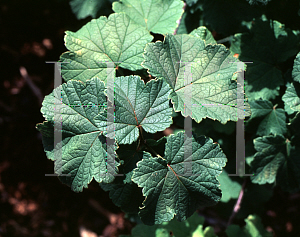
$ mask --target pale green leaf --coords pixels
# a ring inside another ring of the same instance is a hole
[[[107,77],[107,62],[111,62],[113,67],[120,67],[131,70],[137,70],[142,69],[141,63],[143,59],[142,55],[145,45],[153,39],[149,32],[143,27],[136,24],[127,16],[123,13],[113,13],[107,19],[104,15],[97,19],[94,19],[88,23],[76,32],[67,31],[65,37],[65,45],[70,52],[67,52],[61,55],[62,67],[62,75],[65,80],[76,79],[85,82],[86,80],[96,76],[105,82]],[[111,73],[116,73],[113,69]]]
[[[206,45],[209,44],[217,44],[217,43],[209,30],[204,26],[201,26],[191,32],[190,35],[192,35],[198,37],[203,40],[204,40]]]
[[[174,108],[176,112],[181,111],[182,115],[187,116],[188,111],[191,111],[192,117],[196,122],[200,122],[204,118],[208,117],[219,121],[225,123],[230,120],[237,121],[238,118],[242,118],[249,115],[249,108],[246,102],[244,108],[237,108],[237,82],[231,79],[233,75],[237,70],[237,65],[234,63],[235,59],[223,45],[209,45],[205,46],[205,42],[198,37],[194,37],[189,35],[166,35],[164,42],[157,42],[147,44],[144,55],[145,60],[142,65],[148,69],[150,74],[158,78],[162,78],[167,81],[174,91],[170,95]],[[188,63],[191,63],[191,74],[187,72],[189,67]],[[191,100],[191,105],[187,105],[187,100]],[[185,82],[191,76],[191,82]]]
[[[138,162],[133,174],[132,179],[138,186],[143,188],[143,194],[146,198],[140,211],[139,215],[144,223],[150,225],[159,224],[165,221],[170,221],[175,216],[180,221],[186,220],[190,216],[200,207],[215,205],[221,199],[221,191],[219,188],[220,184],[216,177],[219,176],[227,160],[225,155],[220,148],[218,144],[214,144],[212,140],[204,136],[196,138],[193,136],[188,139],[184,133],[180,132],[175,135],[170,135],[167,140],[164,158],[158,157],[148,159],[144,159]],[[191,161],[184,162],[185,151],[184,146],[189,140],[191,138],[192,154]],[[185,165],[190,164],[192,169],[190,174],[184,169]]]
[[[113,2],[113,10],[118,13],[121,12],[125,12],[130,18],[134,22],[144,27],[149,31],[160,34],[173,33],[178,26],[178,21],[181,17],[183,13],[183,1],[179,0],[120,0],[120,2]]]

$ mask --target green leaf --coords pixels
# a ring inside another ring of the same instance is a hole
[[[71,187],[72,190],[76,192],[82,191],[85,186],[85,189],[94,177],[97,182],[112,182],[117,171],[118,161],[108,162],[108,159],[113,160],[111,153],[107,152],[106,140],[95,123],[94,118],[99,112],[103,111],[106,103],[106,98],[104,92],[104,83],[97,78],[86,81],[86,85],[78,81],[71,80],[57,88],[49,95],[45,97],[41,111],[48,122],[39,125],[38,128],[42,133],[46,152],[48,158],[55,161],[55,172],[58,174],[61,181]],[[61,125],[62,141],[54,146],[54,115]],[[114,157],[116,148],[114,145],[113,150]]]
[[[257,135],[262,136],[272,134],[280,134],[285,135],[287,131],[286,124],[286,115],[284,110],[280,108],[277,109],[276,106],[273,107],[272,103],[269,101],[258,100],[260,101],[249,102],[249,103],[251,107],[251,112],[255,113],[254,114],[254,117],[262,116],[264,117],[262,121],[260,123],[257,129]]]
[[[267,116],[271,111],[272,113],[273,106],[272,102],[271,102],[267,100],[258,99],[260,100],[250,101],[249,100],[249,104],[251,109],[251,119],[252,119],[259,117],[263,117]]]
[[[178,21],[181,17],[183,13],[183,7],[184,3],[179,0],[120,0],[120,2],[113,2],[113,10],[118,13],[123,12],[127,14],[133,22],[140,25],[144,27],[149,31],[160,34],[173,33],[178,26]]]
[[[146,144],[154,149],[159,155],[163,156],[164,154],[165,149],[165,145],[167,141],[167,138],[165,137],[160,138],[159,140],[149,139],[146,140]],[[151,152],[150,150],[149,152]]]
[[[209,45],[205,46],[205,42],[198,37],[194,37],[189,35],[166,35],[164,42],[148,43],[145,49],[143,66],[149,69],[149,73],[153,76],[166,80],[174,91],[170,94],[175,112],[181,111],[182,115],[186,117],[189,109],[192,113],[192,118],[198,123],[204,118],[208,117],[219,121],[225,123],[230,120],[237,121],[238,117],[243,118],[249,114],[247,103],[244,108],[237,108],[237,81],[231,80],[233,75],[238,67],[232,62],[236,60],[223,45]],[[185,65],[188,62],[192,62],[191,69],[192,75],[184,71],[188,70]],[[190,99],[192,107],[186,104],[186,99]],[[191,83],[186,82],[188,76],[192,76]]]
[[[105,135],[111,138],[115,138],[119,144],[130,144],[135,141],[136,141],[139,135],[139,127],[143,128],[146,132],[153,133],[164,130],[172,124],[172,108],[170,108],[168,96],[171,90],[168,84],[162,80],[151,80],[145,85],[143,80],[138,76],[128,76],[124,77],[116,77],[114,86],[115,92],[115,122],[114,124],[115,128],[113,132],[108,134],[106,130],[107,124],[107,110],[100,114],[95,119],[97,125],[103,130]]]
[[[134,213],[138,213],[139,209],[139,207],[144,199],[142,193],[141,188],[139,188],[136,184],[131,181],[128,181],[131,179],[132,173],[127,173],[125,178],[124,181],[115,181],[112,183],[107,184],[103,183],[100,184],[101,188],[105,191],[109,191],[109,196],[112,200],[115,205],[121,208],[124,212],[132,214]],[[115,180],[119,180],[117,177]]]
[[[185,141],[186,136],[181,131],[175,135],[170,135],[167,140],[164,158],[158,157],[142,160],[137,163],[137,167],[133,172],[132,180],[143,188],[143,194],[146,198],[140,211],[139,215],[144,223],[148,225],[159,224],[165,221],[169,221],[174,218],[174,214],[179,221],[185,220],[194,213],[196,209],[205,206],[210,206],[215,204],[221,199],[221,192],[219,183],[216,177],[219,176],[227,160],[225,155],[220,148],[218,144],[214,144],[212,140],[203,136],[197,138],[193,135],[190,139],[192,140],[192,161],[188,161],[184,162],[185,151],[184,146],[189,140]],[[191,162],[192,174],[184,173],[184,165]]]
[[[292,193],[299,192],[300,188],[300,160],[299,156],[300,152],[300,148],[298,147],[290,147],[287,153],[286,160],[284,164],[282,165],[278,171],[278,176],[276,180],[277,184],[279,184],[283,190],[283,191],[287,191]]]
[[[239,195],[241,189],[241,185],[238,182],[232,181],[225,170],[224,169],[218,178],[218,179],[220,182],[220,187],[222,191],[222,197],[220,201],[223,202],[227,202],[231,199],[237,199]]]
[[[299,52],[296,57],[296,59],[295,59],[293,68],[292,72],[292,76],[294,80],[295,81],[299,83],[300,83],[300,52]]]
[[[281,135],[276,135],[274,136],[266,136],[258,138],[254,140],[254,146],[257,151],[254,157],[254,159],[251,163],[251,168],[250,172],[254,173],[254,176],[250,176],[253,183],[265,184],[266,183],[274,183],[276,178],[277,172],[280,166],[284,163],[285,159],[285,138]]]
[[[121,161],[123,161],[121,166],[118,167],[123,176],[119,176],[111,183],[101,183],[100,185],[102,189],[109,192],[109,196],[112,200],[115,205],[121,208],[124,212],[132,214],[137,214],[144,198],[142,194],[142,191],[131,179],[133,173],[133,169],[136,168],[136,163],[142,159],[142,158],[147,159],[151,158],[151,154],[143,151],[136,151],[136,148],[132,149],[128,146],[122,146],[119,147],[117,151],[118,156]]]
[[[209,44],[217,44],[217,43],[209,30],[204,26],[201,26],[191,32],[190,35],[192,35],[198,37],[203,40],[204,40],[206,45]]]
[[[216,237],[213,228],[209,226],[203,230],[204,218],[195,213],[186,220],[182,222],[178,222],[175,218],[168,222],[164,222],[161,224],[157,224],[150,226],[142,224],[139,224],[132,229],[132,237],[189,237]]]
[[[111,1],[105,0],[71,0],[69,3],[73,12],[76,16],[78,20],[83,19],[89,16],[93,17],[94,19],[97,15],[98,11],[102,8],[105,8],[109,5],[107,4]]]
[[[300,111],[300,84],[296,82],[292,83],[289,83],[288,82],[286,91],[282,98],[285,104],[284,108],[288,114],[292,114],[298,111]]]
[[[281,134],[276,136],[267,136],[258,138],[254,140],[255,149],[259,152],[255,153],[254,159],[251,163],[251,172],[254,172],[254,176],[251,179],[253,183],[265,184],[266,183],[273,183],[276,179],[276,184],[280,185],[284,191],[292,192],[296,192],[300,190],[300,178],[299,174],[300,170],[299,147],[294,147],[288,139],[285,139]]]
[[[263,226],[261,222],[261,218],[259,216],[255,215],[250,215],[245,219],[246,225],[242,228],[237,225],[231,225],[226,229],[226,233],[228,236],[229,237],[272,237],[273,235],[272,233],[267,231]]]
[[[261,15],[261,10],[256,8],[249,7],[249,5],[246,1],[234,0],[225,1],[213,0],[200,0],[197,5],[200,5],[203,10],[203,19],[205,23],[210,29],[215,31],[223,35],[231,35],[237,32],[241,32],[241,25],[242,21],[251,21],[252,19]]]
[[[96,76],[105,82],[107,77],[107,62],[113,63],[113,67],[120,67],[131,70],[137,70],[142,69],[141,63],[143,59],[142,54],[146,43],[150,42],[153,38],[145,28],[136,24],[127,16],[123,13],[114,13],[107,18],[103,16],[88,23],[76,32],[67,31],[65,37],[65,45],[70,52],[63,53],[61,57],[62,75],[65,80],[76,79],[85,82],[86,80]],[[115,69],[110,72],[115,74]]]
[[[250,31],[242,34],[235,34],[231,46],[231,51],[239,55],[239,60],[246,62],[254,62],[248,64],[247,70],[245,74],[247,84],[246,89],[247,98],[256,100],[260,98],[268,100],[273,99],[278,95],[280,86],[284,84],[282,73],[278,65],[296,54],[299,50],[299,36],[294,32],[288,29],[285,29],[284,25],[276,21],[269,21],[265,19],[256,19],[252,24]]]

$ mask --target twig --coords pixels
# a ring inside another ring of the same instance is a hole
[[[235,205],[232,213],[227,224],[228,227],[232,222],[232,221],[238,212],[241,206],[241,203],[244,195],[244,191],[247,183],[248,178],[245,178],[240,192],[239,195],[239,196]]]
[[[19,68],[21,76],[23,77],[34,94],[37,98],[40,105],[42,105],[43,97],[43,96],[40,90],[33,82],[29,76],[25,67],[21,67]]]
[[[234,36],[228,36],[228,37],[218,40],[217,43],[220,44],[225,42],[232,41],[233,37]]]
[[[140,135],[139,138],[140,136],[140,142],[139,147],[140,145],[141,144],[142,144],[156,156],[162,158],[154,149],[147,144],[143,137],[142,132],[142,127],[139,127],[139,131]]]

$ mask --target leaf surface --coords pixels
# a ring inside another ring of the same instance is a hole
[[[185,138],[184,133],[180,132],[175,135],[170,135],[167,140],[164,158],[158,157],[142,160],[137,163],[137,167],[133,172],[132,180],[143,188],[143,194],[146,198],[140,211],[139,214],[143,223],[148,225],[159,224],[165,221],[170,221],[175,216],[180,222],[192,215],[199,207],[214,205],[221,199],[221,192],[219,183],[216,177],[219,176],[227,160],[225,155],[220,148],[218,144],[214,144],[212,140],[203,136],[195,139],[194,134],[191,139],[192,143],[192,157],[185,163],[191,163],[192,175],[184,172],[184,157],[185,151],[184,146]]]
[[[180,222],[175,218],[168,222],[164,222],[161,224],[157,224],[150,226],[143,224],[138,224],[132,229],[132,233],[131,237],[170,237],[174,236],[174,237],[178,236],[191,237],[216,237],[216,236],[212,227],[208,226],[205,228],[203,227],[204,221],[204,217],[200,216],[196,213],[195,213],[186,220],[182,222]]]
[[[95,119],[98,126],[101,127],[105,135],[113,139],[115,133],[115,138],[119,144],[130,144],[135,141],[136,141],[139,135],[139,127],[143,128],[146,132],[153,133],[164,130],[172,124],[172,107],[170,109],[168,95],[170,94],[171,90],[168,84],[162,80],[151,80],[145,85],[139,76],[128,76],[124,77],[119,77],[115,78],[114,91],[115,89],[115,119],[114,124],[115,128],[112,133],[107,133],[106,129],[107,125],[107,112],[100,113]]]
[[[282,134],[282,135],[286,134],[287,130],[286,123],[286,118],[285,111],[282,109],[272,105],[273,104],[269,101],[259,99],[261,100],[253,101],[249,101],[249,102],[251,109],[251,119],[257,118],[259,117],[263,117],[263,118],[258,126],[257,131],[257,135],[262,136],[272,134]]]
[[[269,232],[266,230],[261,222],[261,218],[259,216],[255,215],[250,215],[245,219],[246,225],[242,228],[237,225],[231,225],[226,229],[226,233],[228,236],[229,237],[242,237],[240,236],[247,237],[271,237],[274,235],[270,232]]]
[[[275,181],[278,169],[283,163],[285,159],[285,139],[281,134],[276,136],[267,136],[258,138],[254,140],[254,146],[257,151],[254,157],[254,159],[251,163],[251,172],[255,175],[250,177],[253,183],[265,184],[266,183],[272,183]]]
[[[83,19],[89,16],[90,16],[94,19],[97,15],[98,11],[102,8],[106,8],[107,6],[108,0],[71,0],[69,3],[73,12],[76,16],[78,20]]]
[[[130,18],[134,22],[144,27],[149,31],[160,34],[173,33],[178,26],[178,21],[181,17],[183,13],[183,7],[184,3],[179,0],[122,0],[119,2],[113,2],[113,10],[118,13],[121,12],[125,12]]]
[[[293,68],[292,73],[293,80],[299,83],[300,83],[300,52],[299,52],[296,57],[296,59],[295,59]]]
[[[278,65],[296,54],[299,50],[299,36],[294,32],[289,29],[285,29],[284,25],[276,21],[269,21],[263,18],[261,19],[256,19],[253,23],[249,32],[235,34],[231,45],[231,49],[235,54],[239,54],[239,60],[246,62],[254,62],[248,64],[247,70],[245,74],[245,78],[247,83],[246,90],[247,98],[256,100],[260,98],[268,100],[273,99],[278,95],[280,86],[284,84],[283,77]]]
[[[220,182],[220,187],[222,191],[222,197],[220,201],[225,203],[229,201],[231,199],[237,199],[239,195],[241,189],[241,185],[237,182],[236,181],[232,181],[225,170],[224,169],[218,178],[218,179]]]
[[[118,161],[114,160],[116,146],[113,146],[112,153],[107,151],[106,139],[95,123],[94,118],[99,112],[104,110],[106,99],[104,92],[104,83],[95,78],[87,81],[85,86],[80,81],[71,80],[57,88],[49,95],[45,97],[41,111],[47,121],[39,125],[38,129],[42,132],[45,150],[49,159],[55,161],[55,173],[57,173],[61,181],[71,187],[73,191],[78,192],[87,187],[93,178],[98,182],[112,182],[117,171]],[[54,128],[55,122],[54,117],[61,123],[61,130],[56,132],[57,137],[61,131],[62,140],[54,146]]]
[[[198,27],[199,28],[193,30],[190,34],[191,35],[198,37],[203,40],[204,40],[206,45],[209,44],[217,44],[217,43],[214,38],[210,31],[204,26],[202,26]]]
[[[141,65],[143,58],[142,54],[146,43],[150,42],[153,38],[147,30],[143,27],[136,24],[127,16],[123,13],[113,13],[107,19],[104,15],[97,19],[92,20],[76,32],[67,31],[65,37],[65,45],[70,52],[67,52],[61,55],[62,76],[67,81],[71,79],[76,79],[84,82],[88,79],[95,77],[98,77],[105,82],[107,77],[107,62],[111,62],[114,68],[118,66],[127,69],[135,71],[143,68]],[[113,69],[111,73],[116,73]]]
[[[296,82],[293,83],[289,83],[288,82],[286,91],[282,98],[282,101],[283,99],[285,105],[284,107],[285,109],[288,114],[292,114],[298,111],[300,111],[300,84]]]
[[[176,112],[181,111],[182,115],[186,117],[190,110],[192,114],[192,118],[198,123],[204,118],[208,117],[219,121],[225,123],[230,120],[237,121],[238,117],[243,118],[249,114],[248,104],[245,102],[245,108],[237,108],[237,81],[231,80],[233,75],[237,70],[237,66],[232,62],[236,60],[223,45],[209,45],[205,46],[205,42],[198,37],[194,37],[189,35],[166,35],[164,42],[157,42],[147,44],[144,55],[145,60],[142,65],[148,69],[150,74],[158,78],[162,78],[167,81],[174,91],[170,95],[174,108]],[[191,71],[187,68],[190,61],[191,63]],[[187,99],[190,101],[188,105]]]

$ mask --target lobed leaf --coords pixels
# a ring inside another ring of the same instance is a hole
[[[284,106],[285,110],[288,114],[292,114],[298,111],[300,111],[300,84],[296,82],[292,83],[289,83],[288,82],[286,91],[282,98],[282,99],[284,102]]]
[[[147,159],[143,159],[137,163],[137,167],[133,172],[132,180],[143,188],[143,194],[146,198],[140,211],[139,215],[144,223],[148,225],[159,224],[165,221],[169,221],[174,218],[174,214],[179,221],[184,221],[196,211],[199,207],[214,205],[221,199],[221,192],[219,183],[216,178],[221,172],[227,160],[225,155],[220,148],[218,144],[214,144],[212,140],[203,136],[196,138],[191,136],[192,156],[189,161],[185,160],[185,153],[184,144],[186,145],[188,141],[181,131],[175,135],[170,135],[167,140],[164,158],[158,157]],[[185,164],[191,163],[192,175],[185,173]]]
[[[96,78],[86,81],[86,85],[79,81],[71,80],[57,88],[49,95],[45,97],[41,111],[47,121],[36,127],[42,132],[44,145],[46,153],[49,159],[55,161],[55,172],[59,177],[61,181],[71,187],[73,191],[78,192],[86,188],[93,178],[98,182],[112,182],[117,171],[118,161],[114,160],[116,147],[114,145],[111,152],[107,152],[106,140],[97,126],[94,119],[99,112],[103,111],[106,103],[106,98],[104,92],[104,83]],[[62,140],[58,143],[54,145],[54,132],[55,122],[61,123],[61,130],[56,132],[57,137],[61,131]]]
[[[158,78],[162,78],[169,83],[173,90],[170,95],[174,108],[176,112],[181,111],[182,115],[186,117],[191,110],[192,118],[198,123],[204,118],[208,117],[221,122],[225,123],[230,120],[237,121],[238,118],[243,118],[249,115],[249,108],[247,103],[241,109],[237,105],[237,82],[232,79],[233,74],[237,71],[237,66],[233,63],[235,59],[223,45],[209,45],[205,46],[205,42],[198,37],[194,37],[189,35],[166,35],[164,42],[148,43],[145,49],[143,66],[148,69],[150,74]],[[186,67],[188,67],[191,62],[191,72],[188,72]],[[186,82],[187,78],[191,76],[191,82]],[[187,104],[186,100],[191,100],[191,105]]]
[[[67,81],[71,79],[80,80],[84,82],[93,77],[98,77],[105,82],[107,77],[107,62],[110,62],[114,68],[119,67],[135,71],[143,68],[141,65],[143,58],[142,54],[146,43],[150,42],[153,38],[145,28],[134,23],[128,16],[123,13],[113,13],[107,19],[104,15],[97,19],[92,20],[76,32],[67,31],[65,37],[65,45],[70,52],[67,52],[61,55],[62,76]],[[115,74],[115,69],[109,72]]]
[[[178,22],[181,17],[183,13],[183,1],[177,0],[120,0],[120,2],[113,2],[113,10],[118,13],[123,12],[127,14],[130,18],[135,23],[144,27],[149,31],[160,34],[173,33],[178,26]]]
[[[162,80],[151,80],[145,85],[139,76],[128,76],[124,77],[119,77],[115,78],[114,91],[115,89],[115,112],[114,116],[115,118],[114,125],[115,129],[110,133],[107,133],[106,129],[107,125],[107,110],[99,114],[95,119],[97,125],[103,130],[105,135],[111,138],[115,138],[119,144],[130,144],[135,141],[136,141],[139,135],[139,127],[143,128],[146,132],[153,133],[164,130],[172,124],[172,108],[169,107],[169,102],[168,95],[170,94],[171,90],[168,84]]]
[[[299,35],[289,29],[285,29],[284,25],[276,21],[267,20],[263,18],[261,19],[257,19],[253,22],[249,32],[235,34],[231,46],[232,52],[239,55],[239,60],[246,62],[254,62],[248,64],[247,70],[245,75],[246,81],[247,79],[246,93],[249,99],[253,99],[255,100],[261,98],[266,100],[273,99],[278,95],[280,86],[284,84],[282,73],[278,65],[296,54],[299,50]]]
[[[261,100],[251,101],[249,102],[251,109],[251,119],[259,117],[264,117],[258,126],[257,131],[257,135],[262,136],[272,134],[280,134],[285,135],[287,132],[285,111],[282,109],[272,105],[273,104],[269,101],[260,99]]]

